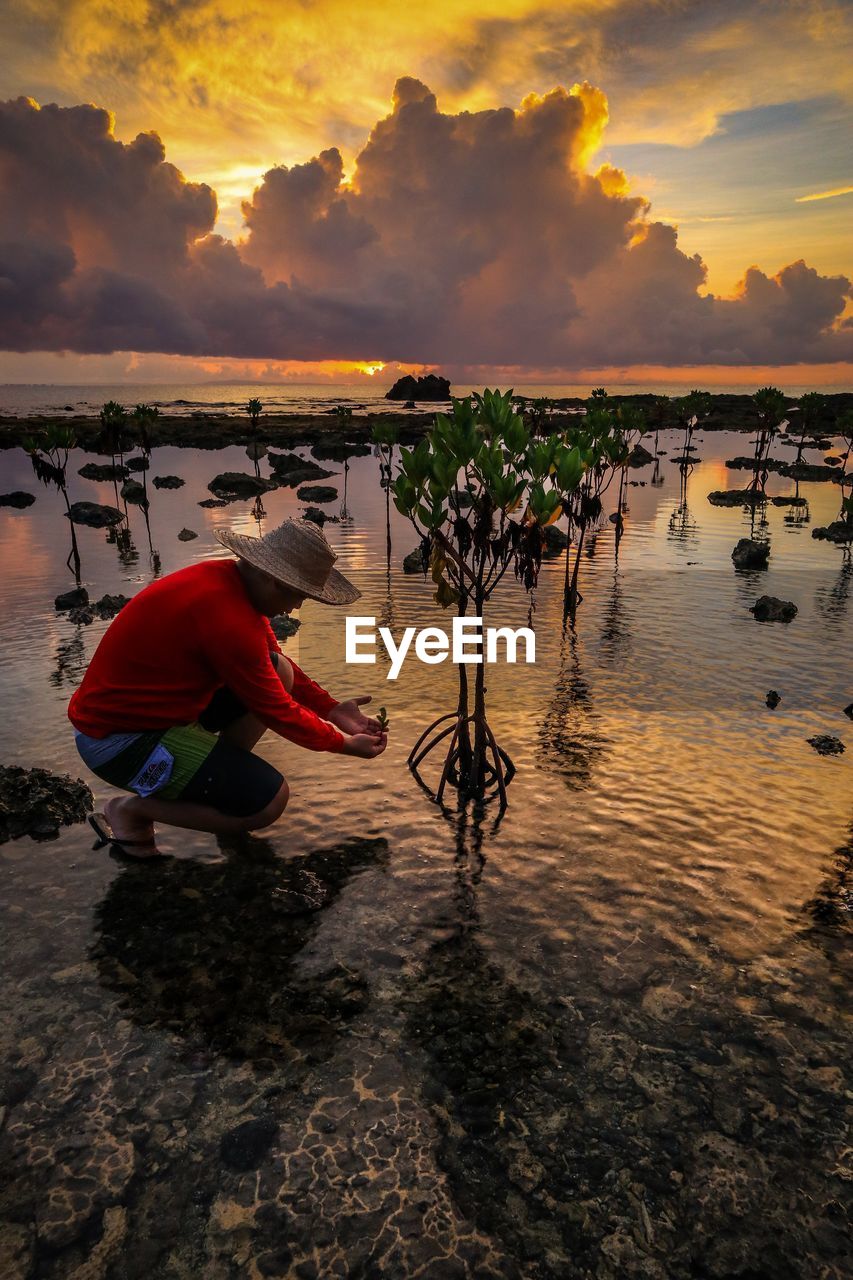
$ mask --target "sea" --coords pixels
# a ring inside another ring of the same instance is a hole
[[[0,416],[9,417],[54,414],[58,417],[96,414],[105,402],[114,400],[128,407],[146,402],[168,415],[243,415],[249,398],[260,398],[266,412],[295,415],[333,413],[340,407],[349,407],[355,416],[366,416],[380,412],[404,412],[404,402],[384,398],[390,384],[327,382],[315,383],[246,382],[75,384],[0,384]],[[593,384],[500,383],[500,390],[513,389],[519,396],[560,398],[589,396]],[[686,384],[673,382],[643,383],[612,383],[607,388],[613,395],[683,395],[690,389]],[[733,382],[711,388],[717,394],[752,394],[757,388],[755,383]],[[795,397],[811,390],[840,391],[841,387],[818,387],[807,383],[783,385],[783,391]],[[481,385],[453,384],[452,393],[459,397],[483,389]],[[435,402],[420,402],[418,408],[430,409]]]

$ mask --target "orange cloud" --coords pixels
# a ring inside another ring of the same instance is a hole
[[[469,366],[515,364],[563,370],[609,364],[753,364],[844,360],[853,357],[853,327],[842,318],[851,283],[843,276],[823,276],[800,260],[771,276],[750,267],[735,298],[703,294],[707,272],[700,255],[681,252],[675,228],[651,218],[649,204],[612,164],[588,171],[609,116],[606,96],[589,83],[526,96],[518,109],[444,112],[430,88],[411,76],[396,81],[392,110],[376,122],[345,180],[342,155],[332,146],[306,163],[272,167],[244,205],[245,237],[235,244],[213,233],[217,200],[209,185],[185,181],[153,132],[123,144],[114,137],[111,113],[92,106],[42,108],[24,98],[0,106],[0,340],[8,350],[141,351],[249,361],[427,362]]]

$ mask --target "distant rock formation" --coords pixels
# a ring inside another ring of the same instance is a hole
[[[425,401],[446,400],[450,399],[450,383],[448,379],[435,374],[428,374],[418,378],[411,375],[406,375],[398,379],[384,397],[388,399],[410,401]]]

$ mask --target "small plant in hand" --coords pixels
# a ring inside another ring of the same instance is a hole
[[[389,722],[386,709],[383,705],[379,710],[376,717],[383,732],[387,732],[389,728]]]

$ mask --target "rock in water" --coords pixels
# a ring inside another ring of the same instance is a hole
[[[372,446],[368,443],[363,441],[357,442],[332,438],[323,440],[312,447],[311,452],[314,458],[320,461],[345,462],[352,458],[368,456],[372,453]]]
[[[209,499],[199,501],[198,505],[203,508],[220,508],[229,504],[223,499],[211,498]]]
[[[159,489],[176,489],[181,487],[186,483],[183,479],[177,476],[171,475],[155,476],[152,482],[155,487]]]
[[[773,621],[790,622],[796,615],[799,608],[792,602],[783,600],[768,595],[764,595],[758,599],[755,605],[751,606],[750,610],[758,621]]]
[[[306,459],[293,452],[285,453],[269,452],[268,459],[271,467],[279,478],[293,473],[306,472],[306,479],[311,475],[322,478],[331,473],[325,471],[310,459]]]
[[[0,495],[0,507],[5,506],[11,507],[17,509],[24,509],[35,503],[35,496],[25,491],[13,491],[8,493]]]
[[[770,542],[761,542],[746,538],[741,538],[733,549],[731,558],[737,568],[748,569],[761,569],[766,568],[770,553]]]
[[[223,1135],[220,1142],[220,1158],[227,1167],[238,1172],[246,1172],[257,1167],[277,1136],[279,1128],[273,1117],[261,1116],[238,1125]]]
[[[120,491],[120,496],[126,501],[133,504],[142,506],[147,505],[148,501],[144,486],[138,481],[129,478],[123,485]]]
[[[322,527],[327,522],[338,522],[338,517],[332,517],[318,507],[310,505],[304,510],[303,518]]]
[[[827,540],[839,544],[853,542],[853,524],[845,520],[835,520],[825,527],[819,527],[812,530],[812,538],[820,540]]]
[[[425,568],[421,548],[417,547],[405,556],[402,563],[404,573],[409,574],[424,574]]]
[[[84,478],[96,481],[123,480],[128,477],[129,472],[127,467],[119,464],[101,464],[89,462],[78,470],[78,474]]]
[[[545,548],[543,554],[544,558],[552,558],[561,554],[566,548],[568,542],[568,538],[566,533],[555,525],[547,525],[544,530],[544,540]]]
[[[137,455],[126,460],[126,466],[129,471],[134,472],[139,472],[148,471],[150,464],[149,459],[143,455]]]
[[[654,461],[654,456],[645,447],[638,443],[634,448],[628,458],[628,465],[632,467],[642,467]]]
[[[748,505],[756,505],[763,500],[763,495],[752,489],[738,490],[714,491],[708,494],[708,500],[713,506],[730,507]]]
[[[774,709],[779,705],[781,698],[780,694],[775,690],[769,690],[766,696],[766,704],[769,708]]]
[[[130,602],[130,598],[122,594],[112,595],[107,593],[91,606],[96,616],[103,620],[112,619]]]
[[[89,597],[87,589],[83,587],[77,587],[59,595],[55,599],[55,610],[60,611],[87,606],[89,602]]]
[[[207,485],[208,489],[218,497],[231,498],[251,498],[265,493],[278,487],[276,481],[242,473],[226,472],[218,475]]]
[[[58,834],[59,826],[83,822],[94,806],[92,792],[86,784],[67,775],[55,775],[44,769],[38,768],[29,770],[18,766],[0,766],[0,843],[26,835],[38,840],[54,839]]]
[[[853,721],[853,701],[848,706],[844,708],[844,714]]]
[[[450,399],[450,381],[440,375],[429,374],[422,377],[416,378],[411,375],[405,375],[397,380],[392,387],[386,394],[385,398],[390,399],[409,401],[423,401],[446,400]]]
[[[845,746],[841,740],[831,735],[817,735],[806,740],[820,755],[841,755],[845,750]]]
[[[324,503],[334,501],[338,496],[338,490],[334,487],[326,485],[304,485],[297,489],[296,494],[297,498],[304,502],[317,503]]]
[[[274,634],[279,639],[286,639],[292,637],[298,630],[301,624],[300,619],[295,619],[287,615],[279,615],[270,619],[270,624]]]
[[[198,534],[194,531],[188,528],[182,528],[182,529],[177,536],[179,540],[186,542],[197,538]]]
[[[86,502],[75,502],[65,514],[73,523],[95,528],[102,528],[115,526],[124,519],[123,513],[112,506]]]

